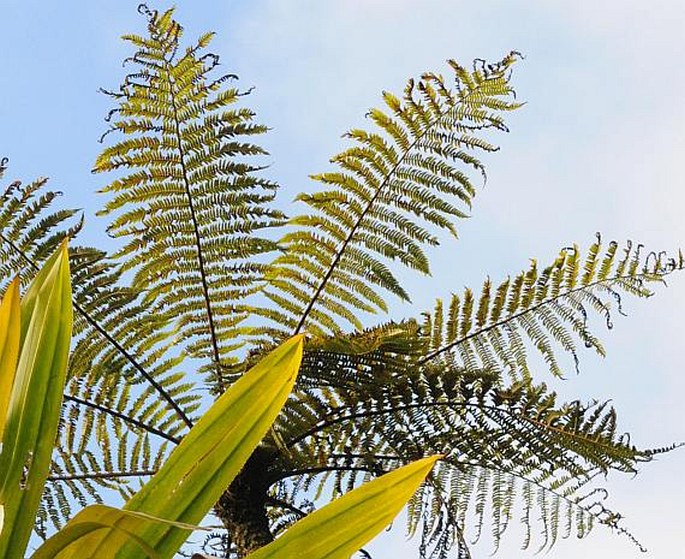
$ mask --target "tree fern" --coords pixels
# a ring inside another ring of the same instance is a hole
[[[137,49],[127,61],[135,66],[117,92],[107,92],[119,105],[109,114],[110,130],[125,137],[103,151],[95,164],[95,172],[118,171],[122,176],[101,190],[112,195],[101,214],[115,216],[109,227],[110,234],[127,240],[117,254],[124,270],[135,270],[132,288],[144,292],[146,301],[177,317],[179,331],[189,342],[186,347],[191,356],[212,361],[207,367],[220,387],[223,383],[224,369],[234,362],[232,352],[241,346],[237,337],[250,309],[243,300],[255,290],[264,268],[258,257],[277,249],[276,242],[257,235],[261,230],[278,224],[284,216],[270,206],[277,185],[257,175],[261,167],[250,162],[253,156],[267,153],[250,139],[266,131],[265,126],[253,123],[254,112],[235,106],[242,94],[238,89],[223,87],[234,75],[212,75],[220,60],[213,54],[203,54],[214,34],[204,34],[193,45],[179,52],[183,29],[173,18],[173,9],[160,14],[142,7],[148,18],[148,36],[128,35],[123,37]]]
[[[611,326],[625,296],[647,297],[653,286],[684,266],[683,257],[646,252],[640,245],[595,242],[584,255],[577,247],[563,249],[551,265],[541,268],[537,264],[495,286],[488,278],[478,292],[468,289],[420,316],[368,327],[367,314],[386,311],[388,293],[410,300],[396,269],[431,272],[426,252],[444,231],[456,237],[458,220],[468,215],[485,169],[480,157],[496,150],[492,137],[506,129],[503,114],[518,107],[510,80],[516,52],[493,64],[477,61],[470,70],[451,60],[448,79],[432,71],[408,82],[401,98],[384,92],[384,108],[368,111],[373,129],[349,131],[350,146],[331,160],[337,168],[313,177],[323,190],[298,196],[306,209],[279,232],[285,216],[272,207],[277,185],[260,176],[262,149],[253,141],[266,130],[238,103],[243,94],[232,86],[233,75],[215,75],[219,57],[206,53],[211,32],[183,49],[183,31],[172,11],[156,12],[142,6],[148,33],[124,37],[136,50],[126,62],[135,66],[111,96],[117,104],[108,117],[107,140],[118,137],[98,158],[94,171],[110,174],[104,190],[110,234],[121,242],[114,256],[86,246],[72,249],[78,331],[63,414],[64,424],[37,528],[43,532],[69,515],[74,504],[100,498],[101,489],[117,490],[126,499],[138,478],[155,472],[170,446],[180,441],[199,404],[196,387],[216,395],[269,347],[291,332],[309,333],[297,387],[274,427],[217,504],[216,512],[230,533],[213,535],[204,543],[230,557],[246,551],[238,535],[253,532],[266,542],[319,503],[391,468],[429,453],[445,453],[448,459],[410,504],[409,531],[420,535],[422,556],[443,557],[456,546],[460,559],[470,558],[468,543],[488,532],[497,545],[511,523],[520,520],[527,530],[525,548],[539,531],[536,547],[545,548],[571,534],[582,536],[599,523],[632,537],[608,506],[595,479],[611,471],[630,473],[665,449],[644,450],[620,433],[615,411],[604,401],[558,403],[555,393],[535,379],[541,362],[556,377],[577,366],[583,346],[603,355],[597,321]],[[0,270],[26,277],[65,235],[74,236],[82,226],[75,211],[53,209],[55,195],[41,180],[26,187],[11,183],[0,202]],[[192,366],[207,374],[197,387],[185,370]]]

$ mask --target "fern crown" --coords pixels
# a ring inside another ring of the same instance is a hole
[[[650,252],[637,242],[607,242],[598,234],[588,248],[566,247],[547,263],[535,262],[510,276],[442,295],[429,310],[401,321],[387,321],[368,327],[370,315],[388,312],[392,298],[411,300],[398,269],[430,274],[428,252],[445,232],[456,238],[461,220],[469,216],[486,174],[482,157],[497,150],[496,136],[507,131],[505,115],[520,107],[510,81],[519,55],[513,52],[492,65],[479,60],[467,68],[450,59],[447,77],[430,71],[408,82],[401,96],[383,92],[383,108],[368,111],[369,128],[348,131],[348,147],[332,158],[329,170],[312,176],[320,190],[298,196],[300,213],[288,220],[274,200],[279,186],[269,178],[260,141],[268,130],[246,106],[250,96],[236,86],[236,76],[220,73],[219,57],[207,51],[214,34],[206,33],[187,47],[173,10],[158,12],[142,6],[147,32],[123,37],[133,49],[122,84],[107,94],[114,104],[94,172],[106,179],[102,212],[119,247],[114,253],[70,243],[75,299],[75,337],[58,444],[36,529],[41,536],[68,517],[74,505],[100,500],[104,488],[129,499],[138,479],[154,473],[203,409],[203,399],[217,396],[269,348],[296,332],[308,335],[297,387],[273,428],[215,509],[233,539],[220,534],[204,543],[220,541],[223,555],[243,553],[238,537],[244,530],[234,504],[257,502],[265,539],[273,538],[324,499],[341,494],[366,479],[428,454],[445,454],[445,461],[409,504],[408,530],[420,535],[422,556],[442,558],[456,548],[461,559],[470,558],[468,546],[487,531],[497,545],[514,518],[522,520],[525,546],[550,547],[559,537],[584,536],[599,523],[636,541],[607,503],[597,480],[612,471],[630,473],[670,448],[640,449],[621,431],[617,413],[607,401],[563,402],[539,377],[542,368],[558,378],[579,369],[584,349],[603,355],[602,324],[611,329],[627,297],[647,298],[671,274],[684,268],[682,253]],[[0,192],[0,271],[4,279],[19,273],[24,284],[64,237],[77,237],[83,224],[78,212],[56,206],[58,194],[42,179],[29,183],[9,182]]]

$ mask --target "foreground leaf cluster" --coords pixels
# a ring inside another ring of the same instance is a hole
[[[126,503],[123,511],[102,505],[88,506],[33,554],[34,559],[98,558],[155,559],[171,558],[239,472],[269,428],[292,390],[302,356],[302,336],[294,337],[269,354],[223,394],[191,430],[152,479]],[[23,558],[49,469],[53,443],[59,423],[61,397],[66,375],[73,316],[68,254],[65,242],[38,274],[20,303],[18,281],[13,281],[0,303],[0,351],[3,367],[0,401],[0,461],[3,474],[0,487],[0,551],[6,559]],[[437,456],[413,463],[349,494],[301,522],[276,542],[255,555],[262,558],[295,556],[295,550],[306,549],[308,558],[347,557],[379,532],[396,515],[432,467]]]

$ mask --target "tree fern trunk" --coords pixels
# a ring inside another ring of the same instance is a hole
[[[267,461],[263,452],[257,448],[240,473],[221,497],[215,508],[215,512],[228,531],[232,542],[236,549],[239,557],[244,557],[274,540],[269,527],[266,506],[268,488],[267,473]]]

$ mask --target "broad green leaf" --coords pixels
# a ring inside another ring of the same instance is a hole
[[[294,524],[284,535],[265,547],[249,555],[249,559],[347,559],[378,534],[394,519],[424,480],[440,455],[419,460],[382,476],[350,492]]]
[[[2,442],[10,396],[15,377],[17,361],[19,356],[20,334],[20,313],[19,290],[19,282],[16,278],[8,287],[0,305],[0,443]]]
[[[302,357],[303,335],[292,338],[273,351],[229,388],[187,434],[158,472],[125,506],[125,510],[142,512],[157,517],[188,524],[198,524],[216,503],[267,432],[287,399],[293,386]],[[73,555],[59,555],[55,558],[82,557],[87,554],[124,559],[147,559],[147,555],[124,534],[111,530],[90,534],[71,547]],[[170,559],[190,533],[186,530],[157,524],[141,523],[135,527],[135,535],[149,544],[162,559]]]
[[[61,266],[66,265],[66,271],[69,272],[68,247],[66,240],[61,245],[59,249],[45,262],[42,267],[35,276],[25,293],[21,298],[21,339],[23,344],[28,330],[36,310],[41,305],[40,301],[44,296],[45,287],[55,280],[55,274],[63,273],[65,271],[58,272],[56,268]],[[71,295],[71,286],[69,283],[69,295]],[[71,310],[71,303],[69,307]]]
[[[4,523],[0,536],[0,556],[4,559],[23,559],[25,549],[31,533],[44,484],[48,474],[53,446],[56,437],[70,343],[72,323],[71,288],[67,247],[65,243],[45,264],[30,286],[26,296],[21,300],[21,346],[14,381],[9,395],[4,435],[0,452],[0,502],[4,507]]]
[[[82,510],[57,533],[49,539],[32,555],[32,559],[53,559],[57,557],[64,559],[68,558],[79,559],[84,559],[83,549],[76,549],[75,545],[82,539],[97,532],[111,530],[134,542],[145,555],[153,559],[159,559],[160,555],[144,540],[137,535],[141,524],[146,525],[153,525],[158,524],[176,527],[185,530],[209,530],[213,529],[162,519],[143,513],[123,510],[99,504],[90,506]],[[98,551],[97,559],[109,559],[115,557],[116,549],[103,549]]]
[[[0,446],[2,442],[5,424],[11,391],[14,381],[19,350],[20,334],[20,314],[19,291],[19,282],[17,278],[8,287],[0,305]],[[0,533],[2,533],[4,522],[4,506],[0,501]]]

